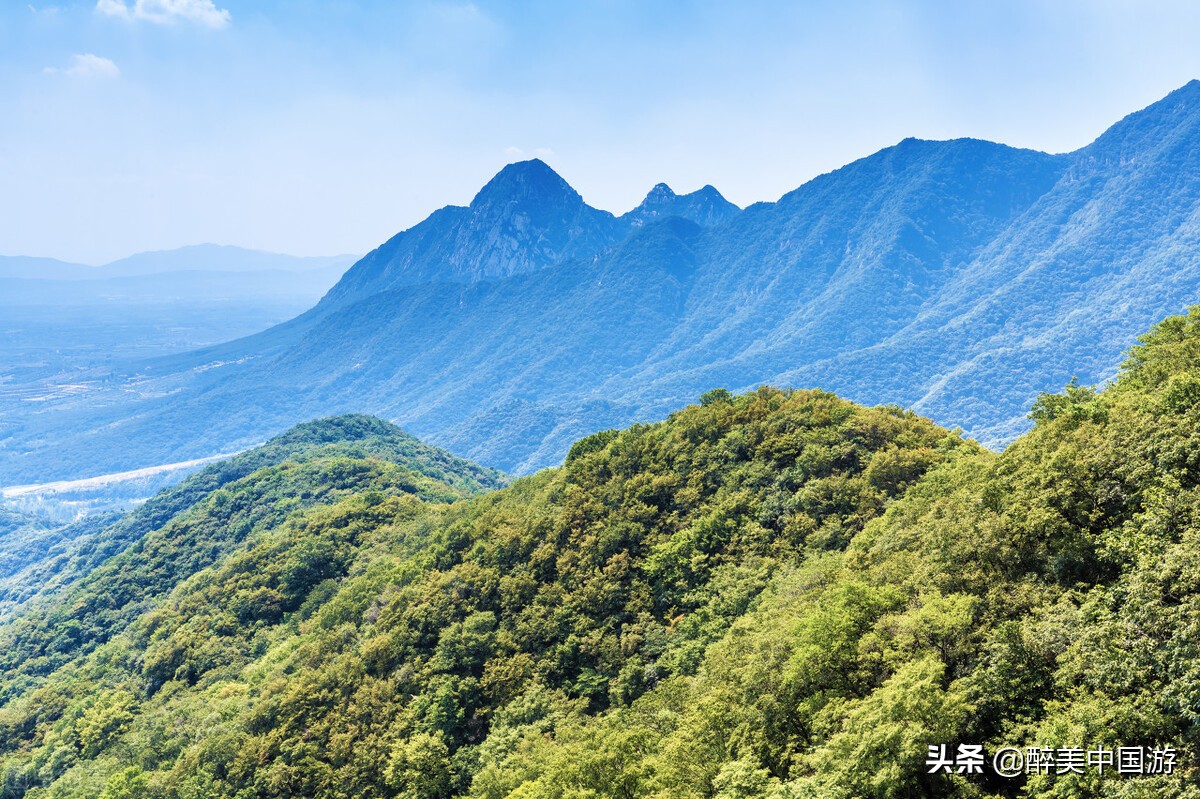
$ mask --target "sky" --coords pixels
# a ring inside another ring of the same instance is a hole
[[[304,255],[364,253],[444,204],[465,204],[505,163],[540,156],[595,206],[622,214],[662,180],[681,193],[712,183],[737,205],[774,199],[814,177],[911,136],[935,139],[974,137],[1058,153],[1084,146],[1111,124],[1200,75],[1200,3],[1092,0],[785,2],[476,2],[332,0],[0,0],[0,255],[34,255],[97,264],[142,251],[209,242]]]

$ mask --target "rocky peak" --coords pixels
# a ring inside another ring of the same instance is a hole
[[[472,201],[470,207],[477,211],[501,208],[561,208],[565,206],[574,207],[583,204],[581,196],[560,176],[539,158],[507,165],[480,190]]]
[[[738,207],[730,203],[712,186],[708,185],[690,194],[678,195],[665,183],[659,183],[652,188],[640,205],[621,218],[637,227],[668,216],[679,216],[702,226],[710,226],[724,221],[738,212]]]

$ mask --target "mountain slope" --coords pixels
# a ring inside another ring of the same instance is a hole
[[[894,359],[902,362],[923,343],[935,344],[934,354],[962,352],[952,380],[930,385],[916,406],[941,416],[962,398],[995,383],[995,361],[1010,369],[1060,382],[1075,374],[1088,384],[1111,377],[1127,341],[1167,312],[1176,312],[1200,298],[1200,182],[1193,179],[1200,170],[1200,83],[1193,82],[1146,110],[1127,117],[1091,145],[1073,155],[1071,168],[1028,214],[997,239],[969,270],[972,284],[959,280],[904,336],[908,341]],[[1002,440],[1016,433],[1011,419],[997,419],[969,411],[961,421],[989,440]],[[982,285],[991,290],[981,299],[969,299]],[[1031,402],[1034,391],[1028,387],[1024,399]]]
[[[897,407],[865,409],[820,391],[711,392],[661,423],[605,431],[576,442],[562,467],[521,479],[505,489],[450,505],[354,489],[334,504],[262,523],[245,545],[198,569],[95,649],[60,635],[50,666],[10,656],[0,661],[0,796],[411,797],[661,799],[1022,797],[1191,799],[1200,787],[1196,627],[1200,624],[1200,474],[1193,445],[1200,433],[1200,307],[1157,325],[1132,352],[1117,383],[1100,393],[1073,385],[1034,404],[1035,428],[998,455]],[[991,756],[1003,746],[1058,750],[1137,748],[1146,762],[1136,774],[1088,765],[1001,777],[990,770]],[[929,769],[930,747],[983,746],[983,772]],[[262,487],[254,480],[231,485],[220,505],[255,514]],[[144,547],[147,568],[168,565],[169,553]]]
[[[47,560],[59,554],[59,548],[79,535],[80,531],[70,529],[69,525],[55,524],[50,520],[33,515],[22,513],[0,506],[0,618],[6,617],[9,607],[18,602],[24,592],[33,592],[31,586],[37,584],[37,568]]]
[[[580,441],[566,470],[534,476],[470,504],[436,505],[381,491],[382,476],[316,458],[317,482],[306,481],[303,467],[262,469],[228,485],[179,520],[148,533],[49,609],[0,628],[0,753],[9,797],[35,786],[83,796],[123,774],[119,752],[132,745],[163,790],[218,796],[249,790],[267,795],[330,795],[379,796],[399,791],[424,772],[441,787],[417,795],[447,795],[465,788],[492,712],[541,684],[546,698],[576,708],[624,704],[647,689],[647,664],[656,663],[661,677],[693,671],[705,643],[717,639],[769,579],[784,552],[797,553],[811,534],[837,547],[933,464],[974,448],[935,426],[897,409],[863,410],[822,392],[763,391],[734,401],[721,395],[665,424]],[[416,748],[430,744],[446,758],[390,762],[390,741],[408,727]],[[216,533],[248,529],[243,542],[202,557]],[[243,679],[256,698],[242,707],[234,683]],[[316,775],[329,755],[345,768]],[[315,491],[325,507],[293,502]],[[84,731],[84,715],[99,722],[96,734]],[[330,713],[328,703],[347,704],[348,714]],[[790,510],[777,503],[804,490]],[[75,751],[50,757],[64,743]],[[673,630],[680,613],[692,620]]]
[[[536,159],[508,165],[481,189],[468,207],[451,206],[442,209],[420,224],[396,236],[358,262],[324,300],[325,304],[340,304],[394,288],[437,282],[469,283],[527,273],[566,260],[592,257],[618,241],[626,227],[610,214],[587,206],[578,193],[542,161]]]
[[[54,541],[56,546],[29,553],[15,532],[0,538],[0,545],[20,556],[21,571],[0,576],[0,609],[29,604],[36,609],[18,621],[18,633],[7,641],[9,666],[35,673],[55,660],[53,642],[70,626],[72,646],[89,648],[119,631],[148,598],[167,592],[178,580],[238,547],[265,519],[277,524],[294,511],[336,501],[351,489],[407,493],[444,502],[502,486],[503,476],[425,444],[392,425],[372,417],[348,415],[301,424],[261,446],[211,466],[159,494],[122,518],[98,517],[70,526],[41,530],[39,538]],[[229,492],[239,485],[254,502],[229,503]],[[56,611],[42,612],[51,599],[65,593]],[[73,607],[64,613],[61,602]]]
[[[1058,179],[1065,159],[973,140],[930,142],[909,140],[808,183],[775,203],[756,205],[721,230],[706,254],[686,320],[658,350],[663,357],[646,361],[644,375],[630,381],[672,378],[682,383],[680,394],[690,395],[701,385],[742,384],[748,374],[770,375],[847,350],[859,350],[879,342],[907,322],[998,233],[1006,228]]]

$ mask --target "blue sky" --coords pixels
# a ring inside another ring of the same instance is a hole
[[[596,206],[623,213],[659,180],[685,192],[711,182],[737,204],[774,199],[808,179],[909,136],[943,139],[966,135],[1051,151],[1075,150],[1120,118],[1200,75],[1200,4],[1064,0],[997,2],[544,2],[369,2],[362,0],[88,0],[27,3],[2,0],[0,21],[0,254],[40,255],[96,263],[144,250],[217,242],[299,254],[364,252],[444,204],[464,204],[505,162],[541,156]]]

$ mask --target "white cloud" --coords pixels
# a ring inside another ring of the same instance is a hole
[[[101,14],[127,20],[143,20],[161,24],[169,24],[181,21],[191,22],[214,28],[221,28],[230,23],[231,15],[228,10],[218,8],[212,0],[133,0],[132,8],[126,0],[97,0],[95,11]]]
[[[132,17],[129,9],[122,0],[98,0],[95,11],[104,15],[118,17],[126,19],[131,19]]]
[[[77,54],[72,56],[69,66],[63,68],[47,67],[44,71],[48,74],[60,74],[80,78],[114,78],[119,77],[120,71],[116,64],[110,59],[92,54]]]

